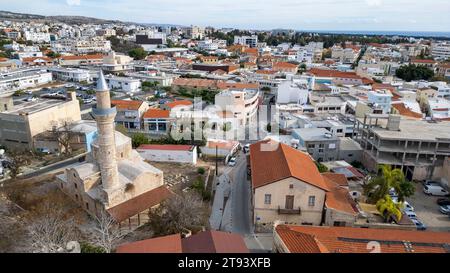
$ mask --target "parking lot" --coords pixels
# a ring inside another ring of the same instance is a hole
[[[427,231],[441,231],[450,232],[450,219],[448,215],[444,215],[439,211],[439,207],[436,202],[438,198],[442,198],[443,197],[429,196],[424,193],[422,189],[422,184],[418,183],[416,186],[416,194],[412,197],[408,198],[408,202],[414,207],[418,218],[427,226]]]

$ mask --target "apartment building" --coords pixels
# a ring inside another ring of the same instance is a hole
[[[441,60],[446,60],[450,58],[450,43],[446,42],[442,42],[444,43],[433,43],[431,47],[431,55],[436,58],[443,59]]]
[[[446,158],[450,156],[450,122],[446,121],[441,122],[425,120],[404,119],[396,115],[374,114],[366,114],[364,118],[357,118],[355,124],[355,134],[353,139],[360,143],[361,147],[364,149],[362,162],[370,171],[376,171],[378,165],[383,164],[390,165],[394,167],[402,169],[406,176],[410,180],[415,180],[436,179],[442,177],[443,165]]]
[[[48,71],[52,73],[54,79],[63,81],[80,82],[90,82],[92,79],[90,71],[88,70],[72,68],[56,67],[50,67],[49,66]]]
[[[237,125],[244,126],[250,122],[256,119],[258,109],[259,101],[260,94],[258,90],[254,90],[249,89],[239,90],[228,89],[221,92],[215,96],[215,105],[219,107],[223,111],[230,111],[237,121]]]
[[[74,56],[70,55],[62,56],[59,60],[59,64],[62,66],[91,66],[99,65],[103,64],[103,60],[104,56],[101,54],[92,54],[88,55],[80,55]]]
[[[133,58],[132,58],[127,55],[121,54],[117,54],[113,51],[111,51],[107,54],[103,58],[102,70],[106,72],[113,73],[117,73],[129,71],[133,70],[133,66],[132,64]]]
[[[247,46],[252,48],[256,48],[258,43],[258,37],[257,35],[254,35],[250,36],[234,36],[234,45],[240,45]]]
[[[172,118],[170,116],[170,110],[154,109],[148,109],[143,116],[144,128],[144,132],[148,134],[154,134],[161,135],[168,134],[171,127]]]
[[[393,97],[390,91],[386,90],[378,90],[374,91],[369,91],[368,94],[368,103],[378,106],[382,109],[382,113],[385,114],[389,114],[391,110],[392,97]]]
[[[135,93],[140,91],[141,89],[141,80],[130,77],[121,77],[110,75],[106,75],[105,78],[109,88],[113,91],[123,92],[128,93]]]
[[[37,32],[25,31],[24,34],[24,39],[30,41],[37,43],[46,43],[50,42],[50,35],[49,33],[41,32]]]

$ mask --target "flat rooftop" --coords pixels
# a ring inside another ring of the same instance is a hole
[[[61,105],[67,102],[67,100],[47,99],[42,99],[42,98],[37,101],[31,102],[25,102],[18,105],[15,105],[12,110],[2,112],[1,114],[20,115],[29,115],[35,113],[54,107]]]
[[[372,128],[373,132],[374,132],[382,138],[386,139],[399,140],[410,140],[417,141],[421,140],[426,141],[435,141],[439,139],[448,139],[450,142],[450,121],[443,121],[435,122],[423,120],[419,120],[401,119],[400,124],[400,131],[390,131],[385,128],[387,120],[379,120],[379,124],[383,127],[376,127]]]
[[[333,141],[337,139],[335,136],[328,137],[325,135],[331,135],[330,131],[329,131],[324,128],[298,128],[300,129],[295,129],[293,130],[293,134],[298,135],[302,139],[305,141]]]

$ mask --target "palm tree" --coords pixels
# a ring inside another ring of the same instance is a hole
[[[391,195],[385,195],[384,198],[380,199],[376,204],[377,209],[384,217],[387,223],[394,215],[397,221],[400,221],[402,217],[402,211],[401,211],[403,204],[394,202],[390,196]]]
[[[414,185],[407,181],[401,169],[394,169],[389,165],[381,165],[379,168],[379,175],[371,178],[364,188],[365,194],[369,196],[369,200],[373,203],[375,203],[389,194],[390,189],[393,188],[398,195],[399,202],[404,202],[406,198],[413,195],[415,190]]]

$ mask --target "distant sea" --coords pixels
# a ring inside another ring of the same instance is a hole
[[[377,35],[394,36],[417,37],[443,37],[450,38],[450,32],[434,32],[412,31],[349,31],[338,31],[328,30],[330,31],[324,30],[302,30],[305,32],[320,33],[339,34],[362,35]]]

